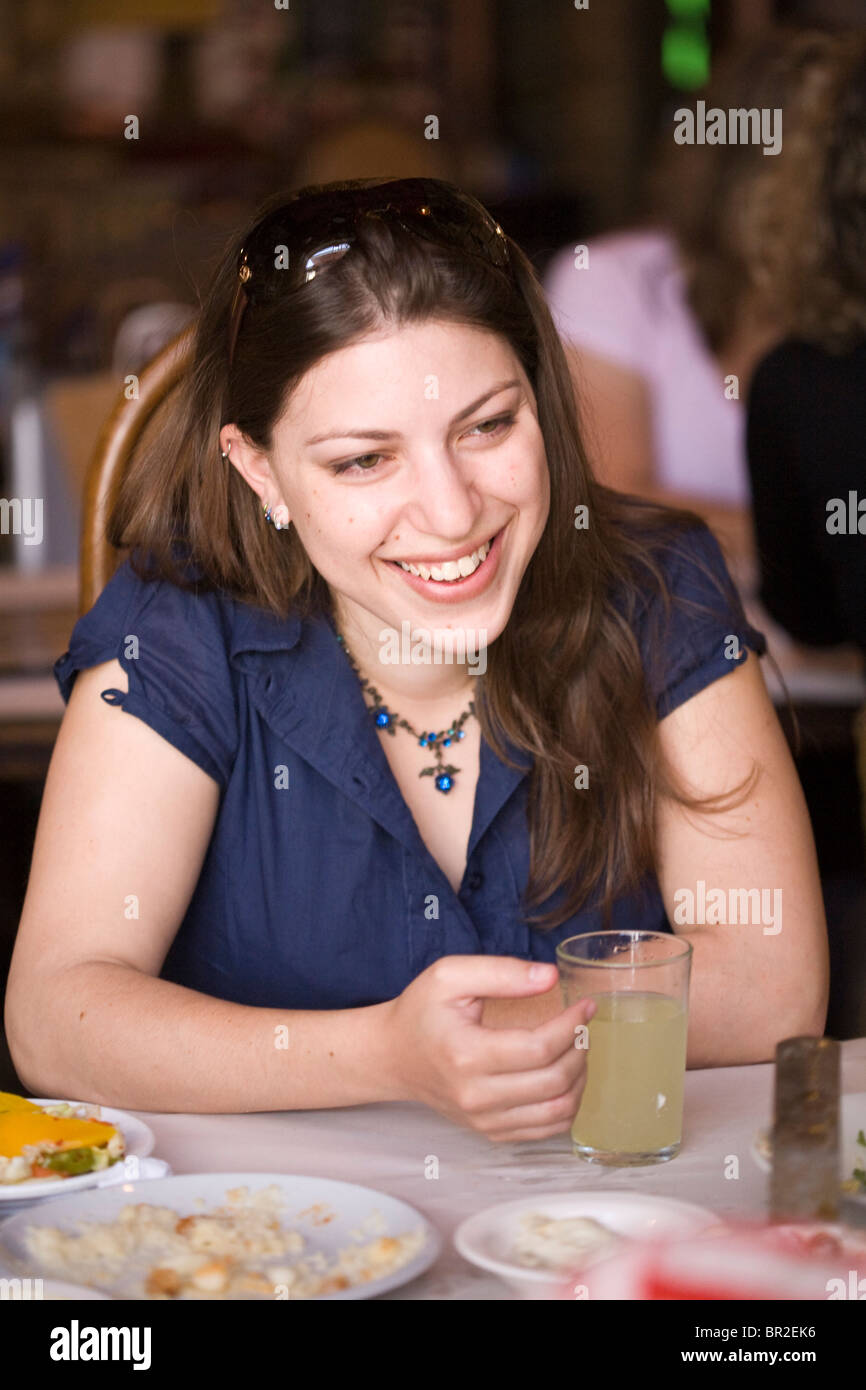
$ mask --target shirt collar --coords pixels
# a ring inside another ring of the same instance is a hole
[[[302,619],[295,614],[280,618],[263,608],[236,600],[231,600],[234,609],[230,645],[231,660],[242,666],[243,662],[235,662],[242,652],[290,650],[298,643],[303,626]]]

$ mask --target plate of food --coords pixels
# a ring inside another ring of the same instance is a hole
[[[840,1102],[840,1122],[839,1141],[840,1163],[840,1187],[848,1196],[861,1197],[866,1201],[866,1093],[842,1095]],[[764,1130],[754,1135],[751,1151],[756,1163],[766,1172],[770,1172],[772,1167],[772,1131]]]
[[[28,1201],[98,1185],[108,1177],[108,1171],[131,1158],[144,1159],[153,1151],[154,1135],[145,1123],[123,1111],[87,1103],[55,1099],[32,1099],[0,1092],[0,1203]]]
[[[544,1299],[555,1297],[572,1274],[585,1271],[633,1242],[647,1240],[661,1234],[674,1238],[727,1229],[717,1216],[705,1208],[672,1199],[614,1190],[540,1195],[491,1207],[462,1222],[454,1237],[456,1248],[465,1259],[500,1276],[521,1298]]]
[[[14,1275],[58,1279],[84,1285],[119,1299],[171,1301],[222,1300],[358,1299],[374,1297],[410,1281],[429,1268],[440,1252],[441,1241],[434,1227],[412,1206],[373,1189],[316,1177],[261,1173],[183,1175],[63,1196],[5,1220],[0,1227],[0,1262]]]

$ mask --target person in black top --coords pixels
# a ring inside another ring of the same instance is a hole
[[[780,244],[766,253],[786,257],[792,314],[788,338],[760,363],[752,379],[747,408],[747,449],[760,577],[759,595],[767,612],[798,642],[817,649],[843,645],[866,655],[866,226],[866,60],[861,56],[836,94],[826,132],[825,159],[814,169],[795,159],[784,172],[780,159],[779,218]],[[854,745],[824,746],[798,763],[814,822],[830,934],[832,979],[843,982],[833,993],[827,1027],[831,1036],[860,1036],[866,1026],[866,960],[864,854],[866,823],[866,706],[850,726]]]
[[[761,569],[760,598],[770,615],[798,641],[817,647],[853,642],[866,653],[866,342],[866,338],[842,356],[802,341],[788,341],[765,358],[756,372],[750,396],[747,437],[755,524]]]
[[[862,51],[838,91],[827,133],[824,166],[811,174],[805,168],[779,188],[781,221],[789,228],[777,251],[768,247],[768,257],[786,256],[790,268],[791,328],[790,337],[767,356],[755,371],[748,402],[747,445],[760,572],[760,597],[769,614],[798,642],[818,647],[853,643],[866,652],[866,274],[866,60]]]

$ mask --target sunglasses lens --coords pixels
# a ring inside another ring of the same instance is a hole
[[[324,247],[307,257],[304,263],[304,282],[310,281],[323,266],[341,258],[350,248],[350,243],[345,241]]]
[[[318,266],[308,264],[320,256],[326,259],[335,246],[348,249],[352,230],[363,216],[393,214],[410,230],[436,243],[457,245],[488,258],[501,268],[509,268],[504,234],[480,203],[452,187],[439,181],[418,178],[398,180],[297,197],[265,217],[249,236],[242,253],[242,263],[249,267],[248,292],[254,298],[268,272],[288,253],[289,265],[304,265],[303,283]]]
[[[457,246],[490,262],[509,275],[511,270],[505,233],[477,200],[444,181],[417,178],[355,184],[322,193],[299,194],[267,215],[252,229],[239,255],[238,274],[244,293],[239,295],[232,315],[230,361],[244,305],[266,300],[312,280],[321,268],[341,258],[350,248],[354,230],[361,219],[368,216],[394,217],[408,230],[440,246]]]

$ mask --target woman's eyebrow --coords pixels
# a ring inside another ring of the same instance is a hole
[[[355,438],[384,440],[400,437],[400,432],[369,429],[342,430],[338,429],[314,436],[306,441],[304,447],[337,438]],[[509,388],[521,385],[520,381],[515,378],[497,384],[454,416],[449,425],[453,426],[472,414],[490,398]]]

